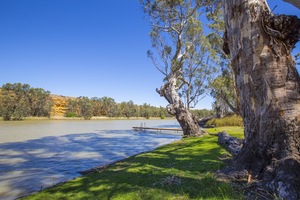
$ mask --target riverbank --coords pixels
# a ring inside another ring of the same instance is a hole
[[[147,119],[143,117],[129,117],[131,118],[123,117],[112,117],[100,116],[96,116],[94,117],[93,117],[89,120],[172,120],[176,118],[174,117],[167,117],[163,119],[162,119],[159,117],[152,117],[148,119]],[[27,117],[23,120],[20,121],[29,120],[86,120],[82,117],[74,117],[56,116],[51,116],[50,118],[48,117]],[[3,121],[2,117],[1,119],[0,117],[0,121]]]
[[[145,123],[151,127],[174,127],[178,126],[175,120],[76,120],[26,120],[24,121],[0,121],[0,128],[0,199],[7,200],[17,199],[18,197],[31,194],[40,190],[77,177],[81,176],[80,172],[100,166],[106,165],[129,157],[144,152],[150,151],[158,147],[181,139],[180,133],[165,131],[162,132],[152,131],[141,132],[132,130],[132,126],[138,126]]]
[[[146,153],[140,154],[118,162],[111,166],[104,168],[98,168],[91,173],[73,180],[42,191],[23,199],[121,199],[220,199],[243,199],[242,193],[225,180],[218,180],[212,173],[226,165],[219,157],[226,157],[229,153],[217,143],[217,137],[213,135],[208,135],[200,138],[186,138],[168,145],[160,147],[153,151]],[[209,132],[214,133],[223,130],[238,136],[242,137],[242,128],[223,127],[219,129],[208,129]]]

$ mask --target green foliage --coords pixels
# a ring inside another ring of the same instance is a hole
[[[113,98],[107,97],[103,97],[101,98],[102,104],[102,108],[101,106],[102,112],[103,113],[105,114],[103,115],[110,116],[115,116],[113,115],[117,114],[116,107],[116,103]]]
[[[148,199],[168,199],[172,200],[179,199],[244,199],[240,191],[233,187],[225,180],[218,180],[212,173],[224,166],[224,164],[219,158],[223,154],[229,154],[226,150],[217,144],[217,137],[210,135],[199,138],[187,138],[159,148],[153,151],[135,156],[116,163],[108,167],[97,170],[90,174],[59,185],[55,187],[47,189],[24,199],[112,199],[133,199],[137,200]]]
[[[102,102],[101,98],[95,97],[94,97],[90,99],[93,107],[93,116],[101,116],[102,114]]]
[[[150,35],[152,45],[154,52],[150,50],[146,53],[155,66],[164,76],[164,81],[168,82],[171,77],[176,79],[179,94],[188,109],[195,107],[201,98],[207,91],[209,83],[213,78],[218,66],[220,49],[222,40],[221,36],[222,30],[220,30],[222,26],[216,26],[220,23],[216,23],[211,28],[220,32],[214,31],[214,40],[204,34],[204,26],[200,20],[206,17],[201,15],[206,7],[208,10],[211,6],[205,1],[195,1],[191,0],[173,1],[151,0],[139,0],[151,24],[151,30]],[[214,13],[221,17],[220,9],[214,9]],[[213,16],[207,16],[211,19]]]
[[[67,106],[67,110],[66,114],[70,113],[73,114],[71,113],[75,114],[76,117],[81,115],[80,111],[79,102],[78,104],[78,99],[69,99],[68,102]]]
[[[227,69],[223,71],[222,75],[219,76],[212,81],[210,85],[211,89],[211,95],[215,100],[214,105],[213,105],[215,110],[216,110],[217,115],[222,117],[222,114],[225,114],[230,110],[235,113],[238,114],[239,110],[239,106],[238,99],[236,95],[235,84],[234,85],[233,75],[230,69]],[[220,112],[224,112],[221,114]]]
[[[80,109],[80,113],[82,117],[86,120],[90,120],[93,115],[93,107],[91,102],[88,97],[80,97],[78,98],[78,102]]]
[[[3,118],[3,120],[7,120],[5,121],[11,120],[12,117],[15,109],[15,97],[12,92],[4,91],[2,89],[1,93],[0,102],[0,114]]]
[[[93,105],[92,100],[91,100],[87,97],[79,97],[75,99],[69,99],[68,102],[68,108],[65,116],[68,117],[82,117],[87,120],[91,119],[91,118],[93,115]]]
[[[215,114],[213,110],[209,110],[205,109],[197,110],[197,109],[195,110],[190,110],[191,113],[195,115],[198,119],[211,117],[215,115],[213,114]]]
[[[50,92],[45,90],[41,88],[30,88],[29,93],[29,99],[31,110],[30,116],[35,116],[39,117],[44,116],[50,117],[51,109],[53,105],[53,104],[52,100],[50,96]]]
[[[149,105],[145,103],[145,105],[144,103],[141,107],[140,105],[140,116],[145,118],[148,119],[149,119],[152,114],[153,114],[153,110],[150,105]]]
[[[67,112],[65,115],[66,117],[70,117],[70,118],[78,116],[76,114],[76,113],[71,112]]]
[[[16,83],[12,84],[8,83],[2,86],[0,93],[0,116],[5,120],[21,120],[29,116],[43,116],[50,117],[50,114],[53,102],[50,96],[50,92],[44,90],[40,88],[32,88],[27,84]]]
[[[94,97],[90,99],[87,97],[79,97],[75,99],[69,99],[68,101],[67,108],[66,117],[82,117],[85,119],[91,119],[91,117],[96,116],[119,117],[124,117],[128,118],[135,117],[143,117],[147,119],[154,117],[160,118],[162,115],[166,117],[170,117],[166,109],[161,107],[159,108],[148,105],[150,104],[137,105],[131,100],[127,102],[116,103],[113,98],[105,97],[100,98]]]
[[[228,126],[243,126],[243,120],[240,116],[234,115],[230,115],[232,116],[228,116],[223,118],[214,118],[208,121],[208,122],[205,124],[210,126],[212,125],[217,127]]]
[[[27,84],[17,83],[13,84],[8,83],[3,85],[0,91],[0,116],[5,120],[21,120],[28,116],[41,117],[50,117],[51,110],[53,105],[52,99],[50,96],[50,92],[40,88],[32,88]],[[93,116],[122,117],[143,117],[147,119],[154,117],[163,119],[167,117],[172,117],[164,107],[156,107],[149,104],[137,105],[132,101],[117,103],[111,97],[104,97],[100,98],[94,97],[90,99],[87,97],[80,97],[76,98],[72,98],[68,99],[67,104],[66,117],[82,117],[85,119],[89,119]]]
[[[138,108],[134,105],[133,101],[130,100],[129,102],[123,102],[119,105],[120,115],[128,118],[133,117],[138,115]]]

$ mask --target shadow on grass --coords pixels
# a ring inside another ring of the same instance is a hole
[[[100,169],[88,175],[43,191],[43,192],[29,198],[30,199],[52,198],[57,199],[123,199],[236,199],[240,197],[239,194],[235,193],[229,184],[216,180],[211,173],[224,165],[217,159],[224,151],[217,143],[216,138],[211,136],[206,136],[202,138],[188,138],[157,149],[153,151],[135,156],[116,163],[112,166],[105,169]]]

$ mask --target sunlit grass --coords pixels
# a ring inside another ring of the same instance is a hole
[[[216,133],[224,131],[230,134],[231,136],[236,137],[240,139],[243,139],[244,137],[244,128],[240,126],[227,126],[223,127],[209,128],[207,128],[206,131],[213,134],[217,134]]]
[[[47,199],[51,200],[60,199],[126,199],[130,200],[135,199],[219,199],[242,199],[242,194],[232,188],[230,184],[217,180],[212,173],[224,166],[224,163],[218,159],[222,154],[227,153],[222,147],[217,144],[217,137],[213,135],[208,135],[200,138],[185,138],[182,140],[159,148],[153,151],[128,158],[113,165],[105,169],[73,180],[25,198],[26,199]],[[237,132],[243,129],[228,127],[227,131],[231,130],[236,135],[242,135]],[[215,133],[220,129],[209,129],[208,132]]]

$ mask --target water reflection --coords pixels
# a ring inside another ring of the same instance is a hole
[[[5,143],[0,143],[0,195],[1,199],[12,199],[38,191],[43,188],[80,176],[79,172],[98,166],[104,165],[143,152],[151,150],[160,146],[171,142],[180,139],[180,135],[162,134],[145,132],[141,133],[128,130],[100,130],[92,132],[79,133],[55,136],[49,136],[25,141]]]

